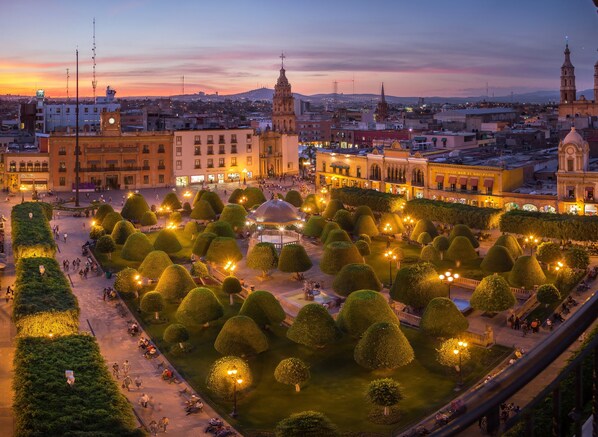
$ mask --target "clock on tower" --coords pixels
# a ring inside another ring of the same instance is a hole
[[[115,111],[113,112],[101,112],[101,133],[104,135],[121,135],[121,128],[120,111]]]

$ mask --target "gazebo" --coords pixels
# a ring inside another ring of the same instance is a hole
[[[262,204],[254,211],[247,215],[247,223],[256,225],[256,231],[251,235],[250,247],[259,242],[268,242],[273,243],[277,250],[281,250],[283,246],[290,244],[298,243],[301,238],[301,234],[293,230],[284,229],[288,226],[294,226],[302,227],[304,220],[304,214],[291,204],[281,199],[273,199]]]

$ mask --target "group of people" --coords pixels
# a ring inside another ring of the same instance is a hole
[[[164,416],[157,422],[154,420],[151,421],[148,426],[151,435],[157,435],[158,432],[162,432],[166,433],[167,428],[169,424],[169,419],[165,416]]]
[[[500,406],[500,417],[501,421],[505,422],[512,416],[510,415],[515,415],[519,413],[521,409],[519,405],[515,405],[514,403],[502,403]]]
[[[104,287],[103,292],[103,301],[115,299],[117,298],[117,294],[113,287]]]
[[[186,415],[188,415],[196,413],[203,412],[204,405],[202,401],[197,395],[193,394],[189,400],[185,401],[185,409]]]
[[[217,437],[224,437],[237,435],[230,426],[224,426],[223,421],[218,418],[211,418],[208,423],[208,425],[204,431],[206,433],[214,434]]]
[[[150,340],[144,337],[141,337],[138,342],[138,345],[139,349],[143,351],[143,355],[146,359],[150,359],[156,357],[158,354],[157,348],[155,346]]]
[[[8,285],[10,286],[7,286],[5,296],[6,303],[7,303],[11,300],[14,300],[14,285],[12,286]]]
[[[304,280],[303,285],[303,291],[305,300],[309,301],[313,301],[315,296],[319,295],[320,293],[321,284],[319,282],[315,281]]]

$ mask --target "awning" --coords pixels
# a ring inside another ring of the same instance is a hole
[[[477,178],[470,178],[469,182],[470,186],[475,187],[479,186],[478,185],[479,179]]]
[[[448,179],[449,184],[456,184],[457,178],[457,176],[449,176],[449,181]]]
[[[459,184],[462,185],[467,185],[467,181],[469,179],[466,177],[460,177],[459,180]]]
[[[444,175],[437,175],[436,178],[436,182],[441,183],[445,182],[444,181]]]
[[[484,187],[491,188],[493,187],[493,184],[494,180],[492,179],[485,179],[484,183]]]

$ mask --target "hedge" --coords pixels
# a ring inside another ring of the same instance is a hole
[[[342,228],[335,222],[327,222],[322,231],[320,235],[320,241],[324,244],[325,244],[329,234],[332,230],[337,230]]]
[[[352,239],[351,238],[346,231],[345,231],[341,229],[332,229],[328,234],[324,243],[326,245],[327,245],[334,242],[341,241],[345,242],[352,243]]]
[[[468,329],[469,325],[467,319],[450,299],[442,297],[438,297],[431,300],[424,311],[420,323],[420,328],[429,335],[439,337],[453,337],[457,336],[464,331]]]
[[[329,220],[333,219],[333,218],[338,211],[344,209],[344,205],[343,204],[340,200],[336,199],[331,199],[327,206],[322,214],[322,216]]]
[[[176,194],[177,193],[171,192],[166,194],[162,202],[161,207],[167,209],[174,211],[182,208],[182,205]]]
[[[326,220],[321,216],[311,216],[304,227],[303,232],[304,235],[310,237],[320,237],[323,231],[323,229],[326,224]]]
[[[209,203],[213,210],[216,214],[220,214],[225,206],[217,193],[211,191],[207,191],[202,194],[201,199]]]
[[[479,243],[473,234],[469,226],[462,224],[456,224],[450,232],[449,239],[451,243],[457,236],[463,236],[469,239],[471,243],[474,248],[479,248]]]
[[[247,214],[245,209],[242,205],[230,204],[225,206],[219,218],[220,221],[226,222],[232,227],[233,231],[238,232],[242,230],[245,226],[246,222],[246,216]]]
[[[209,202],[203,200],[199,200],[195,205],[190,215],[190,219],[201,220],[212,220],[216,218],[216,214]]]
[[[354,235],[362,235],[364,234],[373,237],[378,236],[379,232],[375,222],[373,218],[367,215],[363,215],[355,220]]]
[[[155,291],[160,293],[166,300],[175,301],[183,299],[196,285],[186,268],[178,264],[174,264],[167,267],[163,272],[156,286]]]
[[[110,204],[106,203],[102,203],[98,208],[96,212],[94,217],[97,223],[100,224],[103,220],[107,214],[114,211],[113,207]]]
[[[260,205],[267,200],[263,192],[259,188],[255,187],[247,187],[243,194],[246,198],[245,206],[252,207],[256,205]]]
[[[294,190],[289,190],[286,194],[284,200],[297,208],[301,208],[303,201],[303,199],[301,195],[298,191]]]
[[[279,302],[274,295],[266,291],[256,291],[251,293],[244,302],[238,314],[250,317],[261,327],[278,324],[285,320],[286,315]]]
[[[403,267],[397,272],[396,277],[390,291],[390,295],[393,299],[418,309],[422,309],[426,307],[433,298],[447,296],[447,289],[441,282],[433,265],[425,262],[415,264]]]
[[[46,257],[54,257],[56,252],[56,244],[42,205],[35,202],[27,202],[13,207],[11,214],[13,251],[15,259],[23,257],[37,256]],[[29,219],[29,213],[33,215]]]
[[[341,435],[336,425],[332,423],[329,418],[320,412],[312,411],[304,411],[299,413],[295,413],[279,422],[276,426],[276,437],[337,437]]]
[[[204,232],[213,233],[219,237],[236,238],[236,235],[233,230],[231,226],[228,222],[224,221],[213,222],[208,224]]]
[[[325,246],[324,252],[320,260],[319,268],[322,272],[331,275],[336,275],[345,265],[353,263],[363,263],[363,258],[353,243],[342,241],[335,241]]]
[[[133,261],[143,261],[149,253],[153,251],[153,246],[146,235],[140,232],[135,232],[128,237],[121,251],[121,257],[126,260]]]
[[[426,218],[427,219],[420,219],[416,224],[411,233],[410,238],[415,241],[417,241],[420,234],[426,231],[433,240],[437,235],[438,237],[438,232],[435,225],[431,220]]]
[[[126,220],[121,220],[115,225],[111,234],[112,239],[114,240],[115,244],[121,245],[125,244],[125,243],[129,236],[136,232],[134,225],[130,221]]]
[[[207,253],[208,249],[212,242],[217,236],[216,234],[209,232],[201,232],[196,238],[192,249],[192,253],[200,257],[204,257]]]
[[[526,289],[533,289],[534,285],[541,285],[546,282],[546,277],[542,269],[535,256],[529,256],[525,255],[520,257],[516,260],[512,269],[508,277],[510,284],[515,287],[522,287]]]
[[[211,242],[207,250],[205,257],[208,261],[220,264],[224,264],[230,261],[237,262],[242,260],[243,256],[234,238],[220,237],[216,237]]]
[[[142,216],[140,222],[141,226],[152,226],[157,224],[157,217],[155,213],[151,211],[146,211]]]
[[[101,224],[102,226],[105,230],[107,234],[111,234],[116,224],[122,220],[123,220],[123,216],[121,216],[121,214],[117,212],[111,212],[107,214],[106,215]]]
[[[548,238],[567,239],[579,241],[598,241],[598,216],[585,216],[566,214],[558,214],[515,210],[503,214],[500,220],[500,230],[503,232],[510,232],[523,235],[528,234],[540,235]]]
[[[165,252],[168,254],[173,254],[181,250],[182,246],[177,237],[175,232],[171,229],[162,229],[158,234],[154,242],[154,246],[155,250],[160,250]]]
[[[313,264],[304,247],[298,244],[290,244],[283,247],[280,254],[278,264],[278,269],[282,272],[299,274],[308,270],[313,266]]]
[[[357,364],[369,370],[391,370],[406,365],[412,361],[415,356],[413,348],[397,324],[385,322],[380,322],[372,325],[366,330],[363,336],[356,345],[354,352],[354,358]]]
[[[224,315],[224,308],[211,289],[203,287],[191,289],[182,301],[176,312],[176,318],[178,322],[189,328],[198,328],[218,319]]]
[[[495,273],[502,273],[511,271],[514,264],[514,260],[509,251],[505,246],[495,245],[489,249],[480,266],[484,272]]]
[[[344,188],[333,189],[331,193],[331,198],[340,200],[343,204],[356,207],[362,205],[370,207],[373,211],[382,212],[399,212],[402,206],[405,202],[402,196],[389,193],[385,193],[369,189],[363,189],[355,187],[342,187]]]
[[[477,310],[494,313],[504,311],[515,306],[517,301],[506,280],[501,276],[496,274],[485,277],[477,286],[471,296],[470,301],[471,307]]]
[[[341,228],[348,232],[352,232],[354,225],[352,215],[349,211],[345,210],[338,210],[333,217],[333,221],[337,223]]]
[[[494,246],[502,246],[506,248],[510,253],[514,260],[523,255],[523,251],[519,243],[515,237],[507,234],[503,234],[498,238],[494,244]]]
[[[476,207],[459,203],[455,203],[426,199],[414,199],[407,202],[404,213],[409,214],[417,218],[426,218],[434,221],[451,224],[464,224],[474,229],[482,229],[484,230],[497,228],[501,219],[502,210],[493,208]]]

